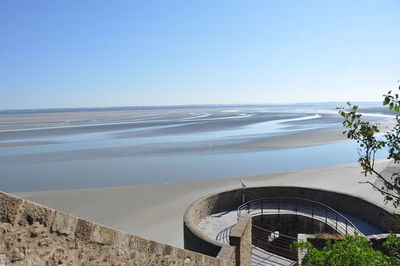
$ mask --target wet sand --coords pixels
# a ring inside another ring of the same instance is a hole
[[[44,141],[33,141],[29,142],[14,142],[0,143],[0,148],[9,147],[29,146],[42,145],[56,144],[58,142]]]
[[[354,143],[348,142],[342,133],[341,118],[334,110],[304,109],[298,105],[290,108],[265,107],[239,108],[230,107],[184,108],[171,108],[144,110],[123,110],[9,114],[0,113],[0,169],[1,189],[10,192],[96,188],[102,187],[164,183],[169,182],[183,182],[288,171],[347,163],[357,161]],[[388,118],[379,118],[382,122]]]
[[[299,133],[282,136],[275,136],[243,139],[239,142],[236,140],[220,140],[212,145],[194,145],[194,143],[179,145],[175,144],[163,143],[155,145],[136,145],[120,147],[95,148],[87,149],[79,149],[79,152],[74,150],[66,151],[45,152],[38,154],[28,154],[8,155],[2,156],[0,151],[0,165],[11,165],[16,164],[49,162],[75,160],[80,160],[97,159],[127,157],[142,155],[150,155],[171,154],[180,152],[191,153],[196,153],[205,151],[210,152],[221,152],[225,150],[245,150],[249,151],[253,150],[261,150],[265,151],[270,150],[328,144],[347,140],[343,134],[341,129],[322,129],[318,130],[310,130]],[[0,144],[0,147],[12,147],[28,145],[42,145],[55,144],[55,142],[16,142]]]

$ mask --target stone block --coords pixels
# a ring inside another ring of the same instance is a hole
[[[241,237],[242,237],[244,233],[245,235],[246,229],[251,221],[251,217],[248,215],[242,215],[239,219],[237,223],[232,229],[230,233],[230,237],[240,238]]]
[[[14,224],[18,218],[19,211],[20,207],[23,202],[23,199],[14,196],[6,193],[0,192],[0,222],[4,222]]]
[[[129,243],[129,247],[132,251],[133,250],[137,251],[138,250],[137,246],[138,248],[138,238],[137,236],[129,235],[128,234]]]
[[[149,248],[148,252],[157,256],[162,256],[163,254],[163,249],[164,249],[162,244],[150,240],[148,243]]]
[[[251,265],[251,247],[252,243],[251,224],[252,218],[248,215],[244,215],[239,218],[237,224],[233,228],[230,234],[229,239],[231,246],[235,246],[236,256],[236,265],[240,266],[241,265]]]
[[[203,259],[202,259],[205,255],[198,253],[192,252],[191,255],[193,259],[194,257],[194,261],[197,263],[199,263],[203,261]]]
[[[118,231],[116,231],[113,244],[117,251],[117,255],[120,256],[121,256],[127,253],[128,252],[129,240],[128,234]]]
[[[164,256],[171,255],[172,255],[173,251],[173,247],[169,245],[164,245],[163,254]]]
[[[78,240],[85,241],[89,241],[95,226],[96,225],[92,222],[81,219],[78,219],[77,226],[75,231],[75,235]]]
[[[55,212],[55,210],[51,209],[35,203],[28,201],[25,200],[22,204],[20,209],[20,213],[18,223],[21,225],[32,224],[36,222],[37,222],[46,226],[50,226],[51,225],[54,218]]]
[[[178,248],[175,248],[175,252],[176,256],[179,260],[184,260],[187,256],[186,251]]]
[[[202,261],[201,265],[220,265],[220,260],[209,256],[204,256]]]
[[[74,233],[77,227],[78,219],[78,218],[71,215],[66,214],[66,213],[56,211],[54,219],[51,228],[52,232],[56,232],[56,233],[68,236],[70,235],[74,235]]]
[[[91,235],[90,239],[92,242],[104,245],[111,245],[113,242],[115,235],[115,230],[112,229],[104,226],[98,225],[96,225],[93,230]]]
[[[128,234],[120,231],[116,231],[113,245],[117,248],[127,248],[129,244],[129,239]]]
[[[222,260],[220,261],[225,262],[221,264],[223,265],[234,265],[235,263],[236,257],[236,248],[232,246],[223,246],[218,254],[217,259]],[[205,255],[204,258],[202,259],[205,259]],[[205,260],[204,262],[206,262]]]
[[[141,253],[148,253],[148,240],[145,239],[140,237],[136,237],[134,242],[135,244],[134,248]]]

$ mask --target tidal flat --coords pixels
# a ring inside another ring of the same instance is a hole
[[[278,106],[199,106],[80,110],[30,110],[23,112],[0,112],[0,174],[2,190],[10,192],[26,192],[30,191],[74,189],[132,185],[173,183],[255,175],[326,166],[354,162],[357,158],[355,144],[346,140],[342,133],[341,120],[333,104],[303,105]],[[372,121],[387,122],[393,118],[385,114],[367,113],[367,118]]]

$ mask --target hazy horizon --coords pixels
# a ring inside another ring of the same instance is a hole
[[[0,109],[0,114],[3,113],[24,112],[24,111],[28,112],[43,111],[43,112],[62,111],[86,110],[88,111],[95,110],[93,111],[104,110],[111,110],[148,109],[178,108],[192,108],[197,107],[197,108],[220,107],[254,107],[258,106],[262,107],[275,106],[285,106],[308,105],[345,105],[347,102],[333,101],[325,102],[304,102],[282,103],[243,103],[221,104],[193,104],[159,105],[142,105],[120,106],[102,106],[84,107],[86,106],[78,107],[59,107],[37,108],[8,109]],[[383,103],[380,101],[352,101],[351,104],[362,105],[379,105]]]

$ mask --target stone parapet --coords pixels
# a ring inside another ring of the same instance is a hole
[[[240,266],[247,265],[251,265],[252,247],[252,220],[251,216],[247,215],[242,215],[239,219],[236,225],[232,229],[229,238],[230,245],[236,247],[235,252],[236,261],[236,265]]]
[[[163,244],[123,232],[76,217],[23,199],[0,191],[0,265],[87,265],[231,265],[228,258],[221,257],[217,258]]]
[[[217,258],[221,260],[222,263],[221,266],[232,266],[236,265],[236,251],[235,247],[231,246],[223,246],[218,254]]]
[[[396,232],[400,232],[400,221],[399,216],[388,211],[383,207],[370,202],[368,200],[348,194],[332,191],[302,187],[280,186],[272,186],[268,187],[248,187],[245,191],[245,200],[248,201],[268,197],[280,197],[301,198],[316,201],[325,204],[342,213],[349,214],[358,217],[371,224],[388,232],[392,231]],[[236,189],[234,190],[224,191],[203,197],[197,200],[189,206],[184,215],[184,248],[215,257],[221,252],[229,246],[217,241],[206,234],[199,229],[198,224],[207,217],[213,214],[228,210],[236,209],[242,204],[243,194],[243,189]]]

